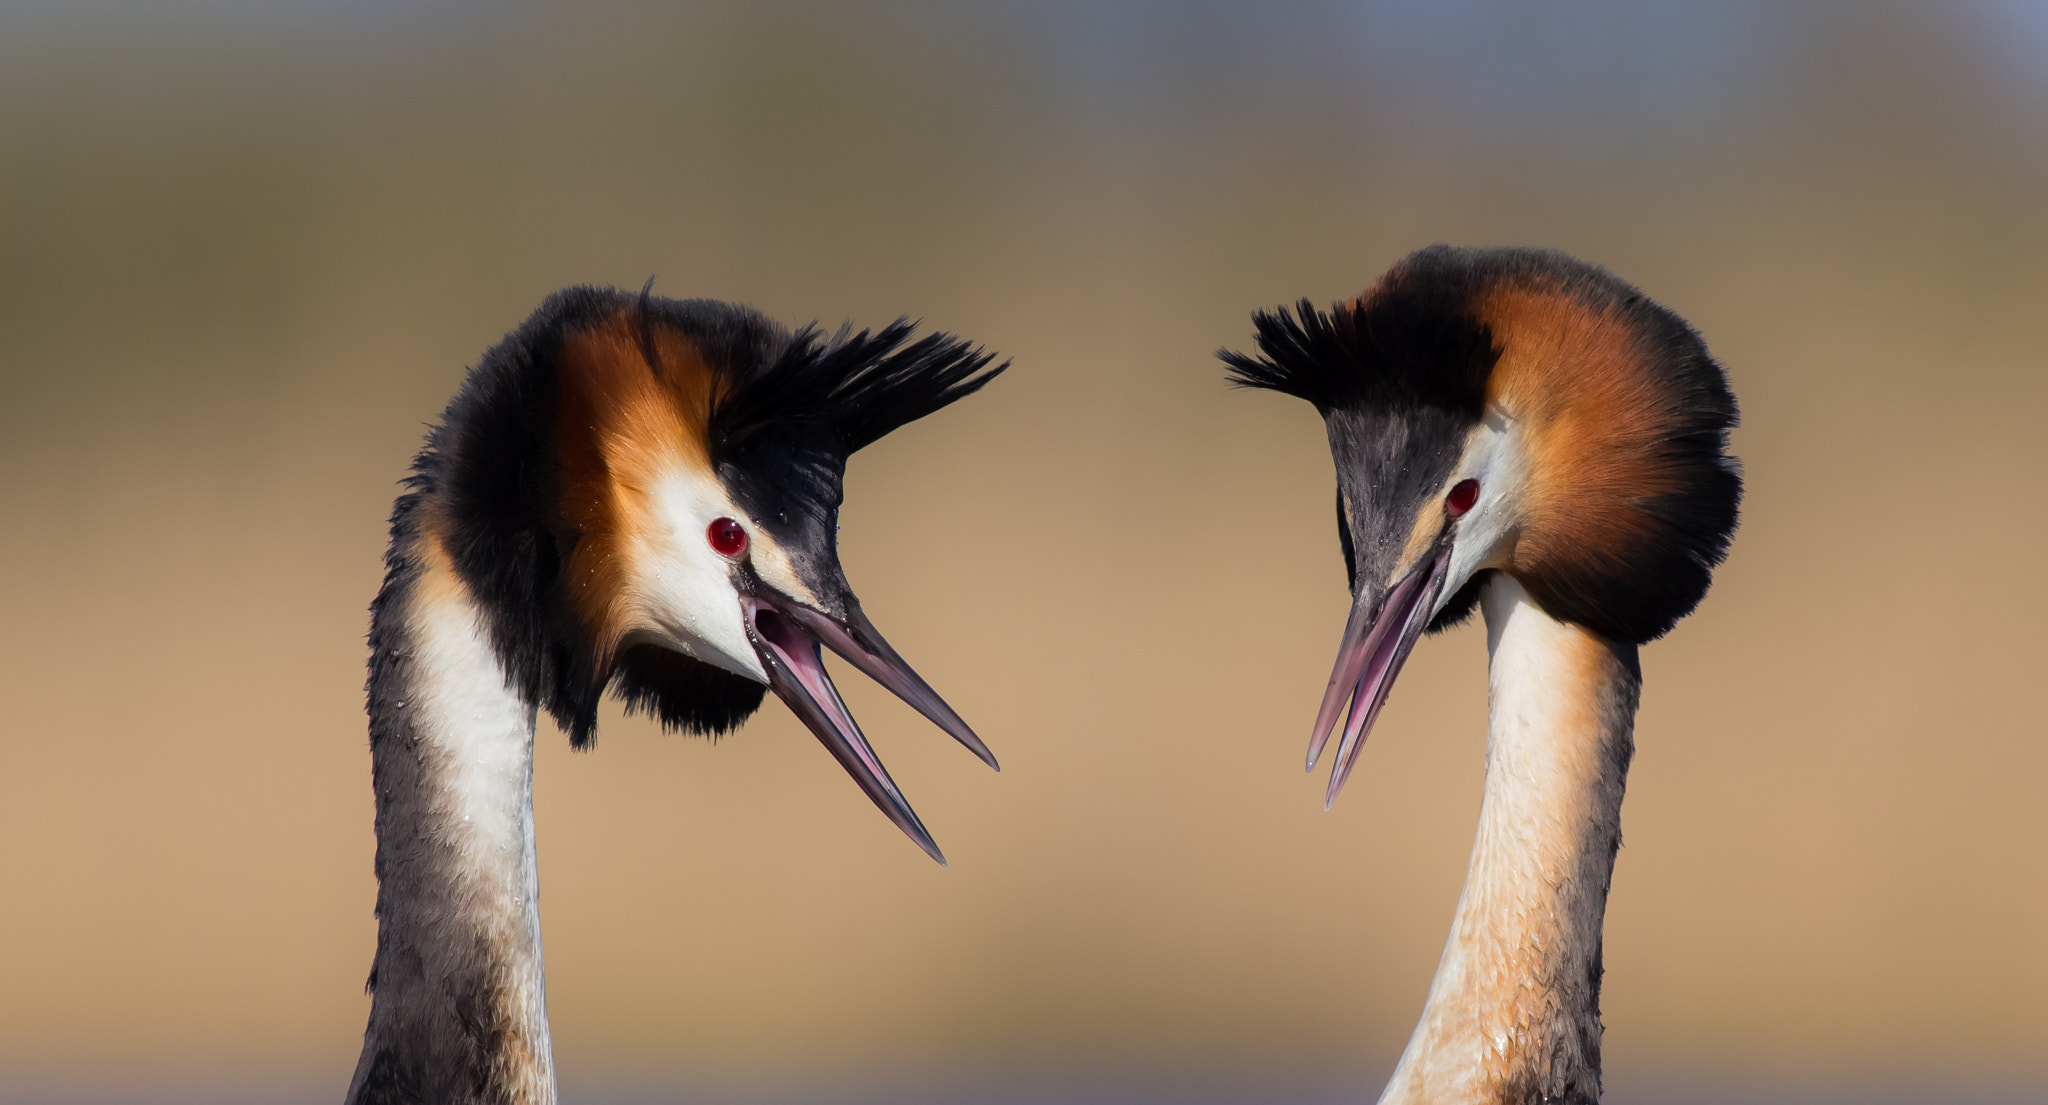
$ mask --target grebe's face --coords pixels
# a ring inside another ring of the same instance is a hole
[[[657,478],[647,490],[643,524],[621,538],[614,554],[623,560],[617,614],[621,647],[649,644],[675,651],[762,684],[770,682],[751,637],[742,584],[752,563],[773,564],[781,559],[771,542],[756,538],[756,528],[708,472],[690,472],[680,467]]]
[[[1515,529],[1511,504],[1522,476],[1517,439],[1512,422],[1493,412],[1477,421],[1455,411],[1427,407],[1394,411],[1361,407],[1328,412],[1326,423],[1337,467],[1339,530],[1353,586],[1353,604],[1312,736],[1308,759],[1312,768],[1339,720],[1349,709],[1325,801],[1334,801],[1356,760],[1357,752],[1416,641],[1478,572],[1504,565]]]
[[[822,648],[828,647],[862,672],[893,691],[994,767],[994,757],[968,726],[891,647],[866,616],[839,568],[832,526],[763,525],[716,473],[677,465],[620,496],[633,501],[637,523],[618,534],[613,544],[618,584],[613,615],[620,649],[647,644],[670,650],[766,685],[805,723],[884,813],[936,859],[944,858],[856,725],[822,664]]]
[[[797,714],[878,806],[936,860],[942,856],[853,721],[821,662],[826,646],[893,691],[994,767],[994,758],[970,729],[881,637],[847,585],[836,554],[836,522],[846,448],[844,433],[810,416],[755,429],[744,449],[720,437],[718,410],[737,386],[729,369],[716,369],[694,342],[676,331],[641,325],[631,310],[570,340],[564,352],[557,431],[562,464],[561,513],[574,537],[564,564],[565,596],[595,643],[601,665],[652,646],[767,686]],[[691,695],[697,677],[673,663],[666,669],[674,682],[636,693]]]

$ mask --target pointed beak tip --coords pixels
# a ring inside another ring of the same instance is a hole
[[[897,815],[891,813],[891,819],[897,821],[897,826],[920,850],[941,867],[948,867],[948,861],[939,846],[905,803],[901,815],[910,823],[897,819]]]
[[[783,613],[801,623],[820,643],[903,700],[993,769],[1002,770],[993,754],[960,716],[894,650],[855,603],[850,605],[846,623],[798,603],[791,603]]]
[[[823,666],[819,639],[802,630],[800,623],[779,613],[771,617],[756,618],[757,647],[770,676],[770,686],[836,759],[879,810],[932,859],[944,867],[947,860],[894,783],[848,711]]]
[[[1000,773],[1002,769],[997,757],[978,736],[967,730],[963,721],[958,729],[940,724],[940,729],[970,751],[978,760],[994,771]]]

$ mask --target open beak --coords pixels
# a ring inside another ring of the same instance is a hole
[[[943,854],[888,774],[843,703],[822,662],[821,645],[828,646],[855,667],[892,691],[999,771],[995,757],[965,723],[883,639],[856,603],[844,623],[758,583],[752,596],[744,598],[749,635],[769,677],[769,685],[814,734],[882,812],[939,864],[945,865]]]
[[[1326,793],[1325,810],[1330,807],[1352,771],[1360,745],[1382,709],[1402,665],[1430,621],[1449,570],[1452,545],[1448,528],[1428,554],[1404,577],[1369,603],[1363,591],[1356,597],[1343,636],[1332,675],[1313,728],[1307,755],[1307,768],[1313,770],[1338,719],[1348,703],[1349,711]]]

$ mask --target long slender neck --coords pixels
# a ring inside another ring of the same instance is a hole
[[[347,1096],[350,1105],[425,1101],[466,1105],[553,1105],[555,1086],[545,1005],[531,792],[534,708],[511,689],[484,631],[478,607],[430,536],[415,535],[395,548],[389,574],[373,608],[369,706],[376,807],[379,940],[370,982],[373,1001],[364,1048]]]
[[[1480,824],[1452,929],[1421,1019],[1380,1103],[1558,1103],[1588,1105],[1599,1100],[1601,1027],[1598,1006],[1604,909],[1620,835],[1619,818],[1641,680],[1634,645],[1618,645],[1543,614],[1514,579],[1497,572],[1483,594],[1490,653],[1490,721],[1486,781]]]

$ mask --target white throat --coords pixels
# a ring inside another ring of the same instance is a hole
[[[1489,638],[1489,731],[1485,788],[1479,827],[1454,922],[1423,1015],[1380,1102],[1397,1103],[1598,1102],[1600,1065],[1598,996],[1604,909],[1619,833],[1619,818],[1640,681],[1633,646],[1616,644],[1542,613],[1513,578],[1496,572],[1484,590],[1483,607]]]
[[[485,1098],[527,1105],[552,1105],[556,1098],[545,998],[531,783],[535,708],[511,688],[486,632],[482,611],[442,556],[427,554],[389,612],[395,625],[373,625],[373,643],[387,646],[373,666],[371,724],[378,807],[379,936],[371,1017],[349,1102],[385,1102],[398,1090],[464,1102],[482,1084]]]

